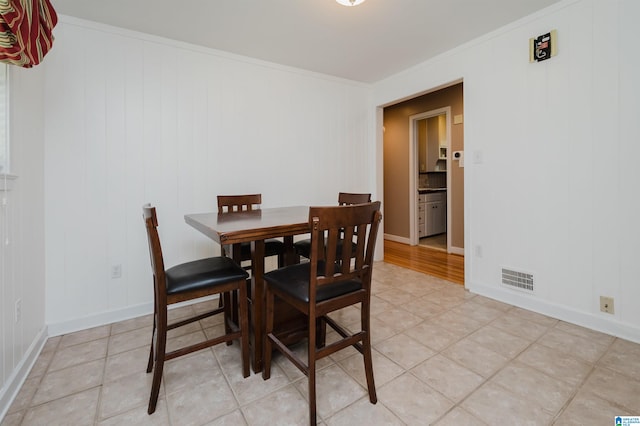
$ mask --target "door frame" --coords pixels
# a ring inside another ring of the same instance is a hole
[[[447,236],[447,253],[451,253],[451,221],[452,223],[450,204],[451,206],[451,106],[448,106],[412,115],[409,118],[409,215],[410,224],[409,235],[410,245],[414,246],[419,243],[418,226],[418,202],[417,204],[418,192],[419,169],[418,160],[417,121],[428,118],[445,114],[447,154],[446,163],[447,174],[446,178],[447,192],[447,224],[446,228]]]

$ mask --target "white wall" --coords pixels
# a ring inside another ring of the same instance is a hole
[[[151,202],[158,206],[161,236],[167,265],[211,254],[218,246],[184,223],[183,214],[214,210],[216,194],[262,192],[263,207],[328,203],[335,204],[338,191],[375,192],[374,168],[376,163],[372,132],[374,121],[369,86],[324,76],[74,19],[64,16],[56,29],[56,45],[47,58],[45,94],[45,166],[47,321],[52,335],[150,312],[152,297],[148,251],[141,214],[142,203]],[[122,279],[110,279],[111,265],[122,264]]]
[[[10,120],[11,166],[12,179],[0,178],[0,199],[7,201],[0,206],[0,420],[25,378],[46,338],[45,313],[44,239],[44,201],[43,130],[44,116],[43,103],[44,71],[43,67],[27,70],[10,66]],[[21,301],[21,318],[16,323],[15,312],[15,301]]]
[[[461,78],[464,82],[465,122],[465,210],[466,286],[470,291],[640,342],[640,310],[636,307],[640,298],[638,248],[640,233],[638,186],[640,182],[640,126],[638,116],[640,109],[640,60],[638,53],[640,2],[632,0],[573,0],[563,2],[374,85],[374,104],[382,106]],[[541,63],[528,63],[528,39],[557,28],[559,48],[558,56]],[[501,269],[506,267],[534,274],[535,292],[531,295],[509,289],[501,285]],[[599,295],[615,297],[615,315],[599,312]],[[476,246],[481,248],[482,257],[476,255]],[[481,162],[474,161],[474,155],[483,158]]]

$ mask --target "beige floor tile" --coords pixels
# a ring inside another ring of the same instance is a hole
[[[100,420],[105,419],[126,412],[133,408],[140,407],[145,411],[148,405],[153,375],[145,372],[139,372],[108,383],[105,383],[102,388],[102,395],[99,412]],[[160,387],[160,396],[164,395],[163,386]]]
[[[320,425],[435,424],[442,426],[458,424],[484,425],[493,424],[595,425],[611,424],[615,415],[636,415],[640,414],[640,345],[470,293],[461,286],[382,262],[376,262],[373,279],[372,320],[373,362],[378,404],[369,403],[362,355],[351,346],[318,361],[318,420]],[[43,424],[114,425],[118,424],[201,425],[308,424],[307,378],[278,352],[274,354],[271,379],[264,381],[259,373],[243,379],[239,342],[219,345],[166,362],[156,413],[146,415],[152,376],[146,373],[153,318],[149,315],[48,339],[1,426]],[[223,331],[221,315],[170,332],[170,347],[190,344]],[[216,300],[209,300],[169,311],[171,321],[218,306]],[[352,307],[334,314],[347,329],[360,330],[360,308]],[[294,346],[293,351],[306,358],[306,342]],[[328,328],[327,343],[335,342],[339,335]]]
[[[157,403],[156,410],[153,414],[149,415],[147,412],[147,405],[145,404],[120,414],[114,416],[96,423],[97,426],[122,426],[126,425],[145,426],[171,426],[167,410],[166,402],[163,398],[159,398]]]
[[[580,326],[568,323],[564,321],[559,321],[555,326],[556,329],[590,340],[596,341],[597,343],[608,346],[615,340],[615,337],[608,335],[604,333],[593,330]]]
[[[153,317],[151,314],[115,323],[112,324],[111,335],[115,335],[142,328],[148,327],[152,327],[153,323]],[[152,333],[149,331],[149,335]]]
[[[491,350],[478,345],[477,343],[469,339],[464,339],[442,351],[443,355],[482,376],[488,378],[501,368],[505,366],[509,360],[505,357]]]
[[[441,355],[437,355],[422,363],[411,370],[412,374],[454,402],[458,402],[478,387],[484,381],[483,377]]]
[[[429,301],[429,296],[427,295],[414,300],[410,302],[403,305],[403,308],[415,315],[419,316],[420,318],[425,319],[432,317],[445,311],[446,308],[433,302]]]
[[[108,355],[109,356],[124,352],[141,347],[146,347],[148,348],[151,342],[152,334],[152,326],[148,326],[143,328],[138,328],[133,330],[109,336]]]
[[[324,419],[329,417],[367,394],[367,391],[354,379],[347,374],[337,364],[316,372],[316,393],[317,409],[318,415]],[[295,382],[295,386],[306,399],[308,398],[308,380],[305,379]]]
[[[616,339],[610,347],[605,355],[600,359],[599,363],[600,365],[611,369],[628,376],[640,382],[640,344],[620,339]]]
[[[39,377],[43,376],[47,371],[52,359],[55,355],[55,350],[50,350],[45,352],[45,351],[41,352],[34,365],[29,373],[28,377],[30,378]]]
[[[401,307],[395,307],[383,312],[376,316],[377,319],[385,323],[397,333],[401,332],[423,321],[423,318],[413,314]]]
[[[476,295],[471,301],[471,302],[479,304],[483,306],[498,310],[503,312],[507,312],[514,308],[513,306],[496,300],[491,299],[487,297]]]
[[[436,354],[436,352],[405,334],[399,334],[376,344],[375,349],[405,369],[410,369]]]
[[[583,386],[583,390],[617,405],[633,413],[640,413],[640,382],[620,373],[601,367],[596,367],[595,369],[587,379]]]
[[[436,351],[442,350],[460,340],[466,333],[458,331],[450,331],[428,320],[421,323],[410,329],[405,331],[404,334],[408,335],[422,344]]]
[[[61,347],[55,354],[49,366],[49,372],[58,370],[87,362],[105,358],[107,350],[108,338],[107,337],[83,343],[72,346]]]
[[[104,326],[96,327],[64,335],[61,339],[58,349],[65,347],[77,345],[82,343],[86,343],[95,340],[107,338],[110,334],[111,329],[111,325],[106,325]]]
[[[32,401],[32,405],[36,405],[68,396],[101,385],[103,378],[105,359],[97,360],[49,373],[44,376]]]
[[[41,381],[41,377],[35,377],[33,378],[27,378],[23,384],[11,406],[9,408],[8,413],[13,413],[28,409]]]
[[[228,414],[222,416],[206,424],[206,426],[246,426],[247,424],[243,415],[240,410],[236,410]]]
[[[216,358],[210,349],[205,349],[190,355],[178,358],[170,361],[165,364],[163,379],[166,393],[170,394],[181,391],[186,388],[193,387],[201,383],[209,381],[226,382]]]
[[[248,425],[253,426],[263,425],[267,426],[274,425],[301,425],[308,424],[309,420],[309,408],[307,402],[296,388],[292,385],[288,385],[271,393],[265,397],[249,404],[241,408]]]
[[[591,370],[592,366],[584,361],[562,352],[560,352],[542,345],[534,344],[517,357],[517,360],[540,371],[550,376],[564,381],[574,386],[578,386],[584,379]]]
[[[637,415],[637,412],[630,413],[621,408],[617,405],[593,395],[594,394],[586,393],[581,391],[575,396],[567,407],[556,420],[554,424],[558,426],[613,425],[615,416],[622,416]]]
[[[24,417],[25,413],[24,409],[23,411],[13,412],[14,413],[9,413],[4,417],[0,423],[1,426],[20,426]]]
[[[531,344],[528,340],[520,338],[494,327],[486,326],[469,335],[471,336],[466,338],[486,348],[497,352],[505,357],[510,359],[515,357]]]
[[[530,342],[537,340],[541,336],[549,330],[549,326],[542,325],[525,319],[513,314],[510,311],[504,315],[497,318],[489,324],[494,327]]]
[[[324,422],[329,426],[343,426],[366,425],[371,425],[400,426],[405,424],[400,419],[381,403],[372,404],[367,396],[355,402],[328,419]]]
[[[106,383],[117,380],[130,375],[139,373],[146,372],[149,355],[149,347],[141,347],[132,350],[107,357],[104,376],[104,383]]]
[[[395,288],[382,292],[376,294],[377,297],[390,303],[396,306],[404,304],[409,302],[415,298],[412,294]]]
[[[374,382],[377,389],[390,381],[404,373],[404,369],[381,354],[377,350],[372,350],[372,360],[374,376]],[[355,354],[339,362],[340,366],[366,390],[367,387],[366,377],[364,367],[364,357],[358,352]]]
[[[484,326],[487,322],[482,322],[475,319],[466,317],[454,312],[453,310],[448,310],[440,314],[435,316],[428,321],[438,326],[449,330],[458,335],[468,335]]]
[[[199,330],[188,334],[180,335],[176,337],[171,338],[167,338],[166,351],[169,352],[188,346],[205,341],[206,340],[206,336],[203,330]]]
[[[233,394],[228,386],[224,386],[218,381],[209,381],[190,388],[187,388],[173,394],[167,395],[166,399],[170,418],[174,424],[187,425],[200,425],[213,420],[223,415],[230,413],[238,408],[238,404]]]
[[[553,415],[531,401],[520,398],[502,387],[492,383],[486,383],[462,402],[461,407],[476,417],[489,424],[495,425],[507,423],[517,425],[549,425],[553,419]]]
[[[477,426],[483,426],[488,425],[461,408],[456,407],[448,413],[435,423],[436,426],[458,426],[462,425]]]
[[[518,307],[514,307],[514,309],[510,310],[509,313],[511,315],[516,316],[526,321],[530,321],[543,326],[550,327],[555,326],[558,322],[558,320],[541,314]]]
[[[412,375],[406,373],[382,387],[378,392],[378,401],[383,404],[406,424],[417,425],[426,425],[430,424],[442,416],[454,406],[454,403]]]
[[[96,409],[100,391],[99,386],[70,395],[63,398],[48,402],[44,404],[35,406],[27,411],[23,420],[23,425],[33,425],[62,426],[75,425],[73,426],[93,425],[96,415]]]
[[[606,352],[611,340],[605,340],[607,344],[602,344],[597,340],[583,337],[560,330],[557,327],[550,330],[537,341],[538,343],[557,350],[577,357],[589,363],[594,363]]]
[[[575,387],[565,382],[547,375],[518,362],[514,362],[509,365],[497,373],[490,381],[495,383],[513,392],[524,400],[531,401],[553,413],[557,413],[567,402],[575,392]]]
[[[462,317],[475,320],[484,325],[505,314],[503,311],[484,305],[476,303],[472,299],[452,309],[451,312]]]

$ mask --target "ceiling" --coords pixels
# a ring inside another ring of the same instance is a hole
[[[419,63],[470,40],[560,1],[556,0],[368,0],[360,6],[344,7],[330,0],[51,0],[58,14],[76,17],[277,63],[367,83],[373,83]]]

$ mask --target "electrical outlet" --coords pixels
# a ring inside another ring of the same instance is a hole
[[[112,265],[111,270],[111,277],[112,279],[121,278],[122,274],[122,265],[120,264],[115,264],[117,265]]]
[[[611,314],[614,314],[614,301],[613,297],[610,297],[600,296],[600,311]]]
[[[15,313],[14,311],[15,317],[15,323],[19,323],[21,321],[22,303],[21,299],[17,299],[15,303]]]
[[[481,245],[475,245],[474,248],[475,256],[478,258],[482,258],[483,256],[483,250]]]

